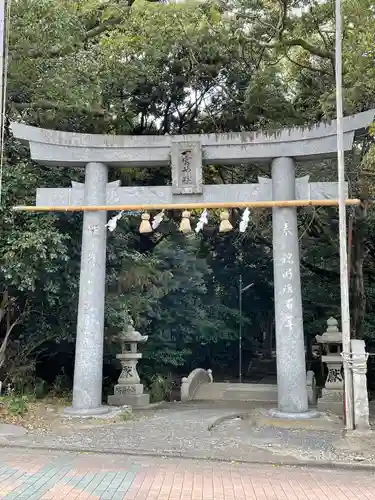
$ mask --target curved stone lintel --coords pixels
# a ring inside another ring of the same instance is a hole
[[[336,152],[336,121],[315,124],[311,127],[298,127],[266,132],[251,132],[193,135],[167,136],[122,136],[72,133],[38,128],[14,122],[11,126],[14,137],[29,145],[32,159],[44,165],[69,166],[82,166],[90,162],[101,162],[111,166],[123,167],[130,166],[156,166],[169,164],[172,143],[179,141],[184,142],[201,142],[204,163],[240,164],[255,161],[269,161],[275,158],[285,156],[301,159],[333,156]],[[373,122],[375,110],[371,110],[344,118],[344,147],[346,151],[350,150],[356,133],[361,133]]]

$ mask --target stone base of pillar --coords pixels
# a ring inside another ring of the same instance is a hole
[[[341,389],[323,389],[321,398],[318,399],[317,407],[319,411],[324,412],[329,411],[337,415],[343,415],[344,411],[344,391]]]
[[[291,413],[283,412],[277,409],[272,409],[269,411],[269,415],[271,418],[289,420],[305,420],[319,418],[322,414],[318,411],[313,409],[306,412],[298,413]]]
[[[360,430],[356,429],[352,430],[345,430],[345,437],[351,439],[349,438],[353,438],[357,440],[359,438],[366,438],[371,436],[372,438],[374,435],[374,431],[369,428],[369,429]]]
[[[72,407],[68,407],[64,409],[64,414],[70,417],[84,418],[85,417],[94,417],[107,414],[110,410],[108,407],[104,406],[99,406],[101,407],[90,409],[79,409]]]

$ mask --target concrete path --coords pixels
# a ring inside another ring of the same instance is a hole
[[[299,467],[288,468],[265,465],[260,466],[179,459],[170,459],[93,454],[70,453],[66,452],[6,449],[0,450],[0,499],[8,500],[164,500],[375,500],[375,476],[373,472],[304,469]]]
[[[162,408],[134,414],[134,420],[114,423],[103,422],[99,420],[83,421],[72,420],[64,427],[48,433],[44,431],[33,431],[24,436],[16,436],[10,441],[16,445],[22,445],[28,447],[42,446],[55,449],[112,452],[120,453],[125,452],[140,452],[149,454],[191,457],[206,459],[232,459],[236,460],[251,459],[251,447],[248,442],[241,444],[231,431],[223,433],[209,430],[210,423],[232,412],[226,408],[218,408],[212,404],[172,404]],[[256,456],[260,454],[259,450],[255,449]]]
[[[320,463],[330,464],[359,463],[375,466],[375,432],[362,438],[343,439],[342,432],[343,426],[341,421],[336,418],[324,417],[307,422],[270,420],[266,409],[237,408],[237,414],[248,412],[247,417],[220,421],[223,417],[236,414],[236,408],[221,407],[216,403],[206,404],[198,403],[188,404],[176,403],[160,408],[134,414],[131,420],[113,422],[101,420],[80,420],[72,419],[49,431],[42,429],[31,431],[24,435],[10,436],[0,439],[0,445],[30,448],[126,454],[137,454],[213,460],[269,463],[286,465]]]
[[[160,408],[134,414],[134,419],[112,423],[98,420],[82,421],[72,420],[49,432],[38,430],[6,440],[4,444],[12,442],[15,446],[36,447],[44,447],[69,451],[94,451],[122,453],[140,453],[167,456],[180,456],[192,458],[293,464],[303,460],[348,461],[348,454],[345,448],[339,450],[334,447],[335,442],[341,438],[342,422],[316,422],[311,429],[293,429],[275,428],[247,420],[235,420],[212,426],[215,421],[236,412],[236,408],[221,407],[217,404],[193,403],[186,404],[176,403]],[[237,408],[239,414],[250,409]],[[329,423],[327,428],[323,425]],[[315,427],[320,423],[320,428]]]

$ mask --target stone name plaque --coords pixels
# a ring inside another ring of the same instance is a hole
[[[202,176],[202,151],[200,142],[173,142],[171,150],[172,184],[172,190],[173,194],[203,194]]]

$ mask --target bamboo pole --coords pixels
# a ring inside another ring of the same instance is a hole
[[[324,199],[322,200],[292,200],[248,202],[214,202],[155,204],[125,205],[92,205],[70,206],[14,206],[13,210],[19,212],[76,212],[109,211],[125,211],[129,212],[136,211],[173,210],[217,209],[242,208],[273,208],[277,207],[282,208],[293,207],[316,206],[338,206],[339,201],[335,199]],[[346,205],[360,205],[360,199],[345,199]]]

